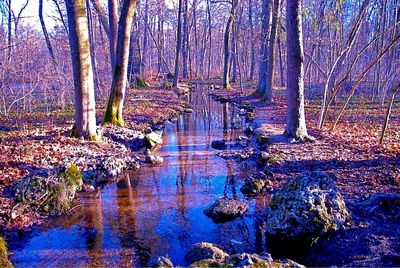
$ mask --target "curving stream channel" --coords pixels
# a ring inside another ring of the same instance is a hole
[[[265,239],[257,216],[265,210],[268,197],[261,197],[257,199],[247,199],[250,209],[246,216],[227,223],[215,223],[204,214],[203,210],[208,207],[220,196],[234,197],[245,200],[239,189],[248,172],[243,168],[239,168],[235,162],[222,159],[216,155],[217,151],[211,148],[212,140],[224,138],[233,140],[238,133],[226,134],[226,128],[231,127],[231,122],[239,119],[230,105],[213,101],[206,90],[199,86],[188,98],[194,113],[184,114],[175,120],[166,123],[164,135],[164,144],[156,154],[164,156],[164,164],[152,167],[142,167],[138,170],[126,173],[119,177],[117,183],[106,185],[96,197],[82,197],[81,206],[73,210],[72,214],[54,219],[30,233],[15,239],[9,243],[13,263],[16,267],[39,266],[68,266],[72,267],[93,266],[146,266],[152,258],[160,256],[169,256],[175,265],[188,265],[184,258],[185,254],[195,242],[210,242],[222,245],[231,252],[255,252],[264,250]]]

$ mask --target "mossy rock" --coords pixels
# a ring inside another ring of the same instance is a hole
[[[207,259],[203,260],[197,261],[193,263],[188,267],[196,268],[195,267],[199,268],[214,267],[229,267],[223,263],[221,263],[213,259]]]
[[[9,268],[13,267],[13,266],[9,260],[8,256],[8,252],[7,249],[6,244],[3,238],[0,237],[0,267]]]
[[[47,174],[38,174],[24,179],[15,184],[12,188],[14,201],[15,205],[20,204],[25,207],[38,212],[51,215],[59,215],[67,211],[68,211],[77,192],[83,184],[82,175],[78,168],[75,164],[71,164],[67,169],[63,170],[57,169],[52,171]]]
[[[272,237],[282,241],[298,240],[310,244],[329,232],[337,231],[344,227],[345,222],[349,220],[350,216],[339,190],[332,179],[325,172],[307,172],[301,174],[288,183],[276,194],[272,198],[266,226],[267,232]]]

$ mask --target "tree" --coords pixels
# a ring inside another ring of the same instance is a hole
[[[281,0],[274,0],[273,9],[273,13],[271,31],[268,52],[268,62],[266,76],[266,82],[265,93],[264,98],[265,102],[270,103],[273,101],[273,84],[274,78],[275,46],[277,33],[279,21],[280,13],[280,6]]]
[[[49,54],[55,64],[56,61],[55,58],[53,51],[48,33],[43,17],[43,0],[39,0],[39,18],[42,29],[45,39],[47,47]]]
[[[97,140],[96,130],[95,101],[93,75],[91,63],[90,46],[88,30],[88,21],[87,21],[85,4],[84,0],[65,0],[67,10],[69,33],[69,40],[71,55],[73,71],[75,94],[75,124],[73,130],[72,135],[79,138],[83,138],[91,140]]]
[[[111,89],[106,111],[104,118],[104,123],[110,123],[119,126],[124,126],[123,113],[123,107],[127,82],[128,65],[130,46],[131,30],[136,4],[136,0],[124,0],[122,5],[121,12],[118,24],[118,31],[116,48],[115,59],[113,66],[113,72]],[[110,31],[113,28],[110,24]]]
[[[266,78],[268,62],[268,41],[270,33],[270,29],[271,23],[270,24],[272,8],[271,7],[271,0],[262,0],[261,28],[260,47],[259,73],[259,76],[257,88],[257,94],[264,97],[266,85]]]
[[[289,139],[301,140],[305,140],[309,139],[305,122],[304,99],[304,55],[303,46],[302,17],[302,0],[287,0],[286,16],[287,44],[287,118],[285,134]]]
[[[231,48],[231,33],[233,29],[233,25],[235,16],[235,12],[237,4],[237,0],[232,0],[231,4],[231,8],[227,22],[224,35],[224,60],[223,81],[223,88],[225,89],[229,89],[230,87],[230,70]]]
[[[178,9],[178,15],[177,32],[177,36],[176,34],[177,40],[176,45],[175,62],[174,77],[173,82],[173,86],[176,90],[178,86],[179,74],[179,60],[182,47],[182,16],[183,4],[183,0],[179,0]]]

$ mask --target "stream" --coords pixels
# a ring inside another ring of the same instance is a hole
[[[209,96],[207,89],[197,85],[196,90],[187,98],[194,112],[184,114],[174,120],[166,122],[162,147],[155,153],[164,157],[164,163],[158,166],[144,166],[137,170],[128,172],[118,177],[118,182],[106,185],[96,196],[81,196],[81,206],[75,209],[68,215],[51,219],[28,234],[21,235],[9,242],[12,263],[17,267],[38,266],[68,266],[72,267],[93,266],[147,266],[150,260],[159,256],[168,256],[175,265],[187,266],[184,256],[193,244],[199,242],[209,242],[221,245],[230,252],[260,252],[265,249],[265,238],[257,215],[261,215],[266,209],[267,197],[247,199],[239,190],[243,180],[248,176],[250,171],[238,166],[234,160],[224,160],[216,155],[217,151],[211,148],[211,141],[218,139],[235,139],[239,133],[225,131],[234,123],[240,120],[232,105],[213,101]],[[221,196],[233,197],[246,200],[250,208],[246,216],[226,223],[215,223],[202,212]]]

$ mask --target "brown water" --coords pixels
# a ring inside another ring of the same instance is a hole
[[[120,176],[118,182],[104,187],[98,197],[82,197],[81,206],[73,210],[71,215],[60,217],[22,237],[9,242],[13,263],[16,267],[39,266],[68,266],[72,267],[93,266],[147,266],[150,259],[159,256],[169,256],[175,265],[187,265],[184,256],[193,243],[205,241],[222,245],[231,252],[256,252],[264,249],[263,235],[258,218],[265,209],[266,198],[246,199],[251,208],[246,216],[227,223],[215,223],[204,214],[203,210],[221,196],[225,196],[245,199],[239,189],[248,172],[233,162],[224,160],[216,155],[217,151],[211,148],[211,140],[224,138],[233,139],[236,134],[226,134],[225,130],[231,126],[231,122],[239,119],[229,104],[220,104],[210,99],[207,92],[200,87],[188,98],[195,113],[182,115],[174,122],[166,122],[164,144],[157,154],[164,156],[164,164],[154,167],[144,167]]]

